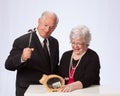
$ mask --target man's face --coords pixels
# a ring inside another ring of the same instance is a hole
[[[39,18],[38,23],[38,31],[40,35],[44,38],[45,38],[49,37],[56,27],[56,18],[54,16],[50,16],[49,15],[45,16],[43,18]]]

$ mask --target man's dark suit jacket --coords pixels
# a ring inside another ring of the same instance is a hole
[[[81,60],[78,66],[75,71],[74,76],[75,81],[81,81],[83,85],[84,88],[89,86],[92,85],[99,85],[100,83],[100,79],[99,75],[100,71],[100,65],[99,58],[96,52],[90,49],[88,49],[81,59]],[[69,77],[69,69],[71,56],[73,51],[71,50],[66,52],[62,55],[62,57],[60,61],[59,74],[60,75],[64,78],[67,77]]]
[[[59,48],[58,41],[54,38],[51,36],[48,38],[49,42],[50,54],[50,58],[51,64],[48,64],[44,54],[42,46],[39,40],[37,34],[36,36],[36,32],[33,32],[32,34],[32,38],[30,47],[33,48],[34,48],[34,50],[30,59],[23,63],[21,63],[21,55],[24,48],[28,47],[30,35],[30,33],[24,35],[18,38],[14,41],[13,47],[5,63],[5,68],[12,71],[17,70],[16,85],[16,96],[24,96],[24,93],[30,84],[39,84],[39,80],[42,76],[44,74],[50,74],[54,73],[54,75],[57,71],[59,59]]]

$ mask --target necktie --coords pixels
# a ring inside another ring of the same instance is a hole
[[[47,46],[47,40],[45,38],[44,40],[43,43],[44,41],[44,46],[43,47],[46,58],[49,64],[50,62],[50,58]]]

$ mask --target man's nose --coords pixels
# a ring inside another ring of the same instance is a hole
[[[46,32],[50,31],[50,27],[48,26],[46,26],[45,30]]]

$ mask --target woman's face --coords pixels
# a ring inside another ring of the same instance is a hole
[[[73,38],[71,42],[71,45],[74,53],[78,55],[80,55],[87,50],[87,46],[83,41],[83,39],[79,38]]]

